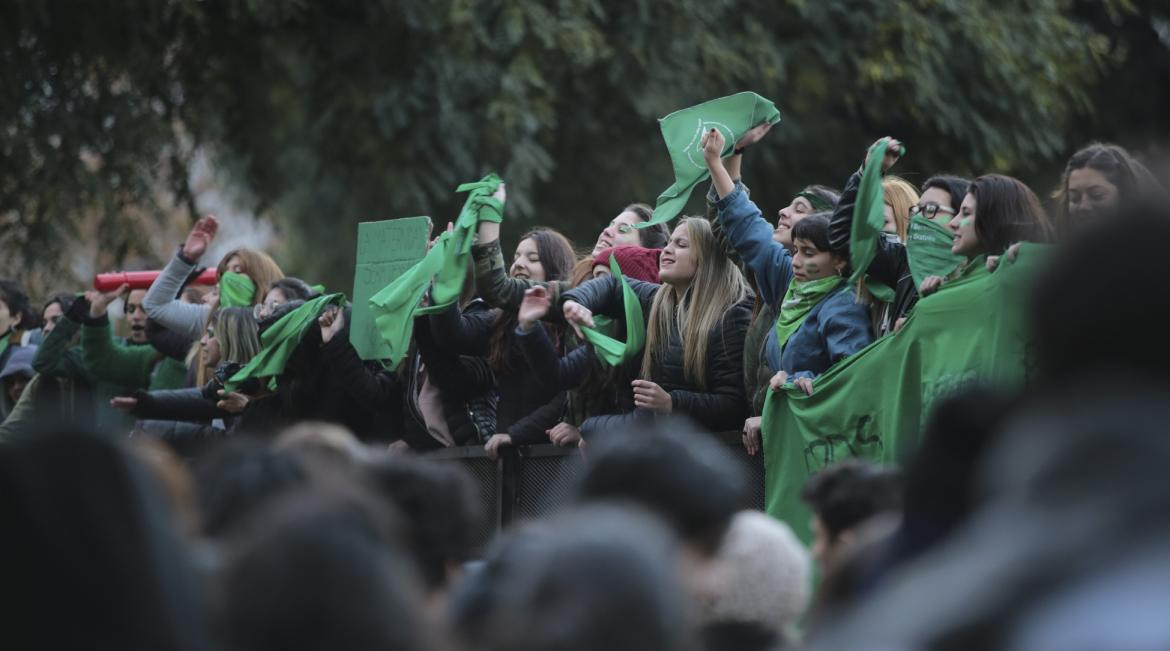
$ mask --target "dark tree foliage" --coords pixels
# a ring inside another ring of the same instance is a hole
[[[970,174],[991,170],[1021,175],[1043,192],[1068,154],[1089,139],[1165,136],[1169,81],[1167,12],[1153,0],[1074,1],[1070,0],[623,0],[428,0],[308,2],[304,0],[109,0],[99,3],[11,0],[0,8],[0,276],[61,269],[54,242],[71,236],[78,220],[95,218],[112,263],[143,243],[143,226],[177,211],[195,218],[187,171],[196,148],[202,148],[281,231],[285,245],[276,253],[286,270],[345,291],[352,281],[355,222],[428,213],[441,226],[462,203],[452,192],[458,183],[497,170],[510,183],[507,235],[536,224],[555,226],[584,245],[625,203],[651,201],[673,181],[655,119],[681,107],[741,90],[754,90],[778,103],[784,122],[748,157],[745,173],[758,201],[771,213],[807,183],[841,184],[873,139],[889,133],[907,142],[911,153],[900,172],[916,180],[939,170]]]

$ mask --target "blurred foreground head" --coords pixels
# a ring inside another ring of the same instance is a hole
[[[642,507],[662,517],[691,549],[703,556],[714,556],[734,514],[747,505],[745,470],[710,435],[699,432],[685,420],[671,419],[648,426],[610,432],[590,447],[586,464],[577,489],[578,502],[627,502]]]
[[[185,650],[208,649],[204,621],[191,565],[162,497],[163,491],[135,459],[110,441],[82,433],[60,432],[25,439],[0,448],[0,517],[5,533],[0,538],[0,570],[6,594],[4,638],[13,648]]]
[[[1077,237],[1056,247],[1047,266],[1039,275],[1029,309],[1037,379],[1042,383],[1073,381],[1105,371],[1117,371],[1165,380],[1170,377],[1170,300],[1166,300],[1166,248],[1170,241],[1170,214],[1163,208],[1133,210],[1086,227]]]
[[[498,541],[488,553],[484,566],[466,579],[452,599],[452,617],[457,635],[465,649],[481,651],[671,651],[691,648],[685,643],[691,631],[687,619],[685,594],[676,571],[674,538],[651,514],[619,506],[592,506],[523,526]]]

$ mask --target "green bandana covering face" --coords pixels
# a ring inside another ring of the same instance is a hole
[[[953,241],[953,232],[931,220],[916,215],[911,218],[908,229],[906,247],[909,266],[916,287],[920,286],[923,280],[929,276],[947,277],[963,262],[964,258],[951,252]]]
[[[645,324],[641,303],[622,273],[615,256],[610,257],[610,266],[613,277],[620,279],[623,295],[624,316],[627,332],[627,341],[623,343],[611,336],[617,329],[612,322],[599,316],[594,319],[597,328],[584,327],[581,328],[586,340],[592,344],[596,353],[601,361],[610,366],[616,366],[629,359],[642,350],[645,342]]]
[[[219,279],[219,306],[224,307],[247,307],[252,305],[255,297],[256,287],[252,279],[245,275],[231,271],[227,271]]]
[[[782,352],[787,341],[799,328],[804,322],[811,310],[840,286],[842,281],[841,277],[835,275],[816,280],[791,282],[781,304],[780,313],[775,326],[778,346]]]
[[[675,183],[659,196],[651,220],[638,224],[639,229],[674,219],[684,208],[694,187],[708,178],[709,174],[700,144],[703,134],[714,128],[721,132],[725,140],[724,158],[732,153],[735,143],[749,130],[766,122],[775,124],[780,121],[780,114],[772,102],[753,92],[742,92],[734,95],[713,100],[669,114],[660,120],[660,128],[670,156],[675,174]]]
[[[823,198],[812,192],[808,191],[802,191],[795,196],[806,199],[811,206],[814,212],[822,212],[831,210],[835,207]]]
[[[232,391],[241,383],[250,378],[270,378],[268,386],[271,390],[277,387],[277,378],[284,370],[286,364],[308,329],[317,326],[317,318],[329,305],[344,305],[345,295],[340,293],[319,297],[306,302],[282,317],[268,328],[260,337],[261,349],[259,353],[225,383],[225,390]]]
[[[369,303],[376,328],[390,349],[389,368],[393,369],[404,359],[411,340],[415,315],[437,313],[446,310],[458,300],[462,292],[476,230],[479,220],[498,222],[502,220],[502,204],[492,196],[502,181],[494,174],[490,174],[480,181],[459,186],[456,191],[470,193],[452,230],[442,233],[425,257],[370,299]],[[431,288],[431,298],[429,307],[420,307],[421,298]]]

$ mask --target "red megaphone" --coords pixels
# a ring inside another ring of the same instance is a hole
[[[94,289],[104,293],[116,290],[123,284],[127,284],[131,290],[140,289],[148,289],[162,271],[139,271],[104,273],[95,275],[93,285]],[[191,282],[200,285],[215,285],[217,281],[217,268],[207,268]]]

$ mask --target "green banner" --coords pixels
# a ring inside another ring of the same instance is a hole
[[[762,430],[765,458],[766,512],[790,525],[804,541],[810,541],[809,512],[799,498],[801,488],[811,475],[828,465],[849,457],[860,457],[887,464],[900,464],[918,443],[921,427],[934,402],[978,381],[1006,387],[1024,380],[1026,344],[1022,314],[1032,275],[1044,254],[1044,246],[1025,244],[1017,260],[989,273],[982,258],[976,259],[960,277],[946,283],[938,292],[919,301],[902,329],[883,338],[815,379],[813,396],[807,396],[791,385],[769,394],[764,408]]]
[[[401,276],[423,258],[426,252],[427,238],[431,231],[430,217],[411,217],[383,221],[358,223],[355,275],[352,296],[353,307],[350,325],[350,341],[362,360],[386,359],[392,355],[390,349],[377,329],[369,301],[371,297]]]
[[[643,228],[672,219],[682,212],[695,186],[710,177],[700,143],[703,134],[710,129],[718,129],[725,138],[724,158],[731,154],[735,143],[749,130],[765,122],[775,123],[780,121],[780,114],[772,102],[753,92],[743,92],[713,100],[672,113],[660,119],[660,129],[670,155],[676,179],[673,185],[658,197],[652,219],[637,226]]]

